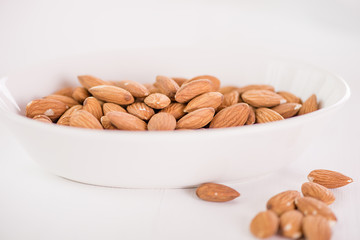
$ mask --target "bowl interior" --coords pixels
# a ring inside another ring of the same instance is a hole
[[[7,74],[8,80],[7,85],[23,113],[27,103],[31,100],[45,96],[65,86],[79,86],[76,76],[86,74],[97,76],[105,80],[121,80],[128,79],[146,83],[153,83],[156,75],[165,75],[175,77],[191,77],[204,74],[215,75],[222,81],[222,85],[233,85],[242,86],[248,84],[261,83],[274,85],[277,90],[289,91],[299,96],[304,100],[314,92],[318,97],[322,108],[327,108],[337,103],[348,94],[348,87],[342,79],[325,71],[309,65],[282,59],[278,59],[263,53],[232,49],[216,49],[186,48],[146,48],[138,49],[128,49],[116,52],[95,53],[81,56],[75,56],[43,62],[34,63],[31,67],[24,69],[20,68]]]

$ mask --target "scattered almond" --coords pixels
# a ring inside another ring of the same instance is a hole
[[[83,106],[81,105],[76,105],[70,108],[63,114],[62,115],[57,122],[58,126],[59,125],[69,126],[70,124],[70,119],[72,114],[77,111],[82,109]]]
[[[172,99],[173,99],[175,95],[179,88],[179,85],[172,79],[168,77],[164,76],[158,76],[156,77],[156,81],[153,86],[160,90],[159,91],[167,96]]]
[[[215,113],[215,110],[212,108],[202,108],[191,112],[179,119],[176,126],[177,129],[197,129],[205,126],[212,120]]]
[[[135,102],[127,107],[127,112],[143,120],[148,120],[155,114],[154,110],[142,102]]]
[[[114,126],[119,129],[122,130],[142,131],[146,130],[147,128],[147,124],[142,120],[135,116],[131,114],[121,112],[117,112],[113,111],[115,112],[110,112],[106,115]]]
[[[313,94],[304,102],[298,113],[298,115],[301,115],[316,111],[318,108],[317,98],[315,94]]]
[[[243,101],[254,107],[273,107],[282,104],[287,102],[284,98],[272,91],[266,90],[249,90],[241,94],[241,96]]]
[[[53,121],[57,120],[67,109],[68,107],[62,102],[57,100],[51,99],[37,99],[39,100],[34,100],[27,104],[26,109],[26,116],[30,118],[32,118],[36,116],[37,115],[45,115],[47,116]]]
[[[134,81],[128,80],[122,80],[124,81],[115,82],[115,85],[126,90],[131,93],[134,97],[145,97],[149,95],[150,93],[150,91],[142,84]]]
[[[199,198],[206,201],[217,202],[225,202],[230,201],[240,196],[240,194],[235,190],[225,185],[213,183],[205,183],[201,185],[196,189],[196,193]]]
[[[256,119],[256,123],[264,123],[276,121],[283,120],[285,119],[278,113],[273,110],[266,108],[259,108],[255,110]]]
[[[99,85],[88,89],[91,94],[98,99],[103,101],[117,104],[122,105],[128,105],[134,102],[134,99],[130,92],[126,90],[119,87],[107,85]]]
[[[310,215],[320,215],[324,217],[330,221],[330,223],[336,222],[337,219],[335,215],[329,207],[323,202],[317,199],[310,197],[300,197],[302,198],[298,198],[294,201],[297,207],[305,216]]]
[[[144,99],[144,102],[150,107],[156,109],[162,109],[168,106],[171,102],[170,98],[165,95],[161,93],[155,93],[151,94]]]
[[[75,112],[74,112],[70,118],[70,126],[83,128],[96,129],[103,129],[103,128],[99,121],[90,113],[84,110],[79,110]]]
[[[288,190],[290,191],[285,191],[278,194],[269,199],[266,205],[267,209],[272,210],[277,214],[280,215],[285,212],[291,210],[295,209],[295,201],[296,199],[301,197],[300,193],[298,191],[292,190]]]
[[[210,92],[214,90],[214,86],[213,86],[212,82],[206,79],[199,79],[201,80],[196,80],[188,82],[183,84],[176,93],[175,98],[176,101],[180,103],[184,103],[189,101],[195,97],[207,92]]]
[[[211,122],[209,127],[212,128],[221,128],[230,127],[241,126],[245,124],[248,118],[250,112],[250,108],[248,104],[244,103],[238,103],[236,104],[228,107],[224,109],[217,113]]]
[[[317,183],[327,188],[337,188],[342,187],[348,184],[353,182],[353,179],[338,172],[329,170],[322,169],[318,169],[310,172],[308,176],[308,180],[311,182]]]
[[[167,107],[163,108],[160,112],[166,112],[172,114],[175,118],[177,120],[183,116],[185,115],[185,109],[186,105],[181,103],[179,103],[173,102],[175,103],[170,103]]]
[[[174,116],[168,113],[164,112],[160,112],[151,117],[151,118],[148,123],[148,130],[152,131],[155,130],[174,130],[176,127],[176,120]]]
[[[83,110],[87,111],[93,115],[96,119],[100,121],[100,119],[103,115],[102,107],[96,98],[92,97],[87,97],[83,103]]]
[[[303,184],[301,188],[302,192],[305,197],[312,197],[317,199],[329,205],[335,201],[335,197],[333,193],[327,188],[319,184],[311,182],[307,182]]]
[[[304,217],[303,222],[303,226],[302,226],[304,234],[307,240],[330,240],[331,238],[331,229],[327,221],[324,217],[318,215],[316,216],[310,216],[312,215]]]
[[[255,237],[260,238],[267,238],[273,236],[278,231],[279,225],[279,219],[277,215],[272,211],[268,210],[258,213],[251,222],[250,226],[250,230]]]
[[[280,216],[280,227],[282,235],[288,238],[295,239],[299,239],[302,235],[302,226],[303,214],[300,212],[296,210],[289,210],[291,211],[287,211]]]
[[[239,94],[235,89],[234,91],[227,93],[223,95],[223,100],[221,104],[218,108],[217,110],[219,111],[225,108],[233,105],[238,103],[239,101]]]
[[[209,92],[200,95],[194,98],[188,103],[183,111],[186,112],[190,112],[201,108],[205,108],[210,107],[215,109],[220,106],[223,100],[223,96],[221,93],[217,92]]]

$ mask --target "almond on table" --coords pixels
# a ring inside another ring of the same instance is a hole
[[[31,101],[26,108],[26,116],[38,121],[49,122],[47,117],[54,123],[65,126],[78,126],[83,128],[98,129],[102,126],[106,129],[118,129],[131,131],[136,130],[166,130],[171,131],[176,130],[239,127],[246,125],[261,124],[290,118],[309,113],[318,109],[318,103],[314,94],[302,104],[301,99],[292,93],[285,91],[275,92],[275,88],[269,84],[234,85],[223,86],[219,78],[211,75],[201,75],[190,78],[157,75],[152,83],[142,83],[131,80],[109,81],[90,75],[78,75],[79,86],[72,86],[61,89],[43,98]],[[99,124],[95,123],[92,118],[86,119],[87,114],[78,114],[71,125],[70,119],[79,110],[88,112],[96,118]],[[175,118],[175,126],[172,118],[167,115],[156,115],[160,113],[169,113]],[[158,116],[168,116],[169,122]],[[164,122],[165,126],[159,126],[159,122]],[[109,114],[114,112],[126,114]],[[87,121],[80,124],[79,121]],[[157,116],[150,122],[151,118]]]

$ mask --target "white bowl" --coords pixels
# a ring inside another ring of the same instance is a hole
[[[205,182],[236,182],[270,173],[297,159],[322,129],[330,128],[331,117],[346,101],[350,95],[349,87],[341,78],[326,71],[304,64],[286,61],[273,61],[267,57],[250,53],[246,54],[233,51],[207,51],[199,49],[134,49],[117,52],[96,54],[55,60],[49,63],[38,63],[30,68],[8,73],[8,87],[23,111],[29,100],[45,96],[67,84],[77,85],[76,75],[91,74],[107,80],[131,79],[142,82],[153,82],[157,74],[189,77],[202,74],[210,74],[218,76],[224,85],[235,84],[240,86],[251,83],[265,83],[274,85],[276,89],[293,92],[304,100],[313,93],[317,95],[321,106],[320,110],[306,115],[272,123],[223,129],[159,132],[99,131],[59,126],[46,124],[29,119],[14,111],[8,111],[0,108],[0,118],[13,132],[32,158],[49,171],[59,176],[80,182],[98,185],[134,188],[175,188],[192,186]]]

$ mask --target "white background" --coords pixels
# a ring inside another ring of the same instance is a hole
[[[332,206],[339,220],[333,231],[333,239],[360,240],[360,162],[359,138],[360,98],[360,4],[356,1],[215,1],[100,1],[19,1],[1,0],[0,5],[0,73],[4,74],[15,66],[26,66],[32,62],[93,51],[106,51],[118,48],[149,46],[186,46],[192,44],[232,44],[255,47],[267,53],[306,61],[327,69],[344,77],[352,91],[352,98],[332,121],[332,127],[324,130],[322,136],[316,136],[315,144],[301,154],[298,160],[280,171],[264,178],[232,186],[242,194],[240,198],[228,203],[209,203],[197,199],[193,189],[170,189],[140,190],[97,187],[72,182],[49,174],[31,160],[4,126],[0,124],[0,240],[26,239],[31,240],[54,239],[252,239],[248,229],[252,216],[264,209],[267,199],[278,192],[290,189],[299,189],[309,171],[316,168],[334,169],[353,177],[356,183],[334,191],[337,200]]]

